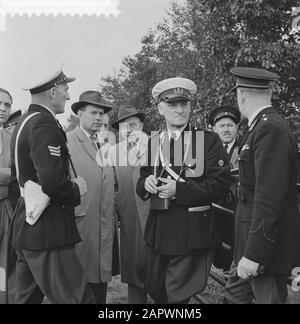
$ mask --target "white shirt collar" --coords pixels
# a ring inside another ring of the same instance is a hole
[[[252,124],[254,120],[261,111],[267,108],[271,108],[271,106],[269,105],[265,106],[264,106],[255,111],[248,119],[248,126],[252,126],[250,125]]]
[[[175,133],[175,140],[179,140],[178,139],[181,135],[185,128],[186,128],[187,124],[185,124],[182,128],[178,130],[172,131],[168,129],[168,136],[170,140],[172,133]]]
[[[39,106],[41,106],[47,110],[52,114],[55,119],[57,119],[56,116],[56,114],[51,110],[47,107],[43,105],[39,104]]]

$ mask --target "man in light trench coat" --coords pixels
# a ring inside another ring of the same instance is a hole
[[[69,148],[74,165],[77,174],[85,179],[87,183],[88,192],[82,199],[81,203],[75,210],[76,221],[82,241],[76,248],[76,252],[85,271],[86,278],[95,295],[97,304],[102,304],[106,303],[107,284],[112,278],[113,264],[113,251],[114,243],[116,228],[116,224],[113,212],[113,197],[114,193],[113,170],[112,168],[100,166],[97,162],[97,154],[99,151],[99,144],[97,141],[97,133],[102,125],[102,116],[113,108],[103,100],[99,92],[95,91],[86,91],[80,96],[79,101],[72,105],[73,112],[78,115],[81,124],[74,130],[67,134]]]

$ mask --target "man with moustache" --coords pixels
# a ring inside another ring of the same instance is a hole
[[[119,131],[120,142],[109,150],[110,162],[114,166],[116,182],[116,199],[115,206],[120,222],[120,241],[121,263],[121,281],[128,284],[128,304],[147,304],[147,295],[142,282],[138,279],[136,267],[140,252],[144,244],[143,236],[145,225],[149,210],[149,201],[143,201],[135,192],[136,185],[139,178],[140,168],[143,163],[143,159],[147,154],[147,146],[148,138],[146,134],[142,132],[144,124],[145,113],[129,105],[119,108],[118,119],[111,126]]]
[[[137,186],[137,192],[142,199],[150,199],[150,210],[145,229],[145,246],[141,255],[139,267],[139,274],[147,291],[156,303],[188,303],[191,297],[205,288],[212,263],[213,251],[219,242],[214,215],[211,209],[211,204],[219,200],[229,185],[229,165],[219,137],[215,133],[197,131],[190,125],[189,120],[192,96],[196,93],[197,87],[193,81],[183,78],[171,78],[160,82],[152,89],[152,95],[158,106],[159,113],[165,118],[167,131],[152,136],[148,144],[148,165],[141,168],[140,177]]]
[[[239,142],[236,137],[239,123],[241,119],[241,115],[238,109],[233,106],[223,105],[212,110],[208,118],[209,123],[213,128],[214,132],[219,135],[230,162],[231,169],[236,169],[238,166],[238,154]],[[221,238],[221,242],[232,248],[225,249],[222,245],[215,250],[214,259],[214,264],[217,268],[221,268],[225,271],[229,271],[233,258],[234,232],[234,216],[229,214],[221,209],[216,209]],[[224,198],[218,202],[218,205],[227,209],[234,211],[236,206],[236,201],[237,179],[232,178],[230,190]]]
[[[80,95],[79,101],[72,105],[72,110],[79,118],[79,126],[74,130],[67,134],[68,140],[68,144],[77,174],[82,177],[87,181],[88,192],[83,198],[80,205],[75,208],[76,223],[83,242],[76,246],[76,252],[81,263],[84,268],[86,278],[95,295],[97,304],[106,304],[107,283],[112,279],[113,250],[113,246],[116,229],[116,224],[113,212],[114,180],[114,176],[112,167],[106,166],[102,166],[98,162],[96,157],[101,158],[100,146],[97,135],[103,123],[103,116],[111,110],[112,106],[104,100],[98,91],[86,91]]]
[[[27,89],[31,92],[32,101],[27,113],[23,116],[13,133],[11,142],[12,162],[12,174],[17,177],[20,187],[21,195],[15,213],[13,223],[13,239],[18,257],[16,269],[16,291],[15,304],[34,304],[41,303],[45,295],[50,303],[67,304],[94,303],[94,297],[86,282],[83,271],[74,250],[74,246],[81,240],[75,222],[74,209],[80,202],[81,197],[85,195],[87,191],[85,179],[79,177],[71,179],[69,170],[70,158],[65,133],[55,117],[59,114],[64,113],[66,101],[69,100],[69,83],[75,80],[66,76],[63,71],[59,69]],[[27,209],[29,201],[25,202],[24,197],[37,198],[27,193],[28,185],[40,186],[41,190],[50,200],[48,205],[34,224],[30,221]]]
[[[239,147],[239,142],[236,136],[237,136],[238,124],[240,123],[241,117],[240,113],[238,109],[232,106],[227,105],[223,105],[212,110],[210,114],[208,119],[210,124],[213,128],[214,132],[218,134],[228,155],[230,163],[232,169],[236,168],[238,163],[238,156],[237,152]]]

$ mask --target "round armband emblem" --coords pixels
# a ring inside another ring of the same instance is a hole
[[[219,162],[218,163],[220,167],[223,167],[225,163],[224,162],[223,160],[219,160]]]

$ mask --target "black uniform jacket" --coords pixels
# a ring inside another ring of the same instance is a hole
[[[171,201],[171,209],[164,211],[150,210],[145,229],[145,240],[148,245],[161,254],[172,255],[186,255],[203,253],[206,250],[212,249],[219,244],[219,238],[216,234],[216,226],[213,213],[211,209],[207,211],[189,212],[190,207],[206,206],[219,200],[222,195],[226,194],[229,187],[229,164],[224,150],[218,135],[210,132],[204,132],[203,141],[196,141],[197,137],[201,132],[191,129],[191,146],[197,165],[203,166],[199,173],[183,172],[182,177],[186,182],[176,182],[176,199]],[[140,173],[141,176],[137,184],[137,193],[143,200],[149,197],[144,187],[145,180],[149,175],[154,174],[154,166],[142,166]],[[171,168],[179,175],[181,166],[172,166]],[[155,174],[160,175],[162,168],[160,163]],[[157,144],[154,148],[152,155],[156,155],[159,148]],[[198,145],[200,156],[195,153],[197,148],[196,145]],[[180,137],[186,136],[187,127]],[[162,176],[166,178],[169,174],[165,171]],[[149,140],[149,149],[154,145],[150,145],[153,138]],[[182,159],[184,159],[184,148],[182,151]],[[151,155],[149,151],[149,164]],[[182,145],[186,142],[183,138]]]
[[[214,209],[217,216],[217,221],[219,229],[221,241],[231,247],[231,250],[223,248],[222,245],[215,250],[214,259],[214,265],[219,268],[223,268],[225,270],[229,270],[233,260],[234,242],[234,238],[235,234],[234,225],[235,223],[234,216],[220,209]],[[230,190],[226,196],[221,199],[217,204],[221,206],[232,211],[235,211],[237,201],[236,197],[238,181],[238,176],[234,177],[232,175]],[[240,142],[236,139],[234,144],[229,152],[228,157],[230,164],[231,169],[235,169],[238,165],[238,151]]]
[[[293,267],[299,266],[300,252],[299,248],[300,230],[300,218],[297,210],[296,189],[297,172],[296,167],[296,157],[297,147],[295,139],[286,122],[271,108],[265,108],[255,119],[249,129],[246,139],[240,148],[239,168],[240,176],[240,186],[238,194],[238,201],[236,217],[235,261],[238,262],[243,256],[266,267],[266,274],[290,274]]]
[[[25,220],[25,206],[24,199],[20,197],[15,213],[13,224],[13,238],[15,247],[33,250],[39,250],[70,247],[81,240],[75,222],[74,207],[80,203],[80,195],[78,185],[70,181],[69,166],[69,154],[66,142],[66,137],[65,133],[59,125],[53,115],[48,110],[41,106],[37,105],[30,105],[28,112],[22,117],[21,122],[31,113],[40,112],[40,114],[34,116],[28,120],[20,134],[18,145],[19,179],[22,188],[28,179],[40,184],[44,193],[50,197],[50,204],[42,214],[37,222],[33,225],[27,224]],[[21,124],[20,122],[15,129],[11,141],[12,163],[12,174],[14,177],[16,173],[15,166],[15,146],[17,133]]]

